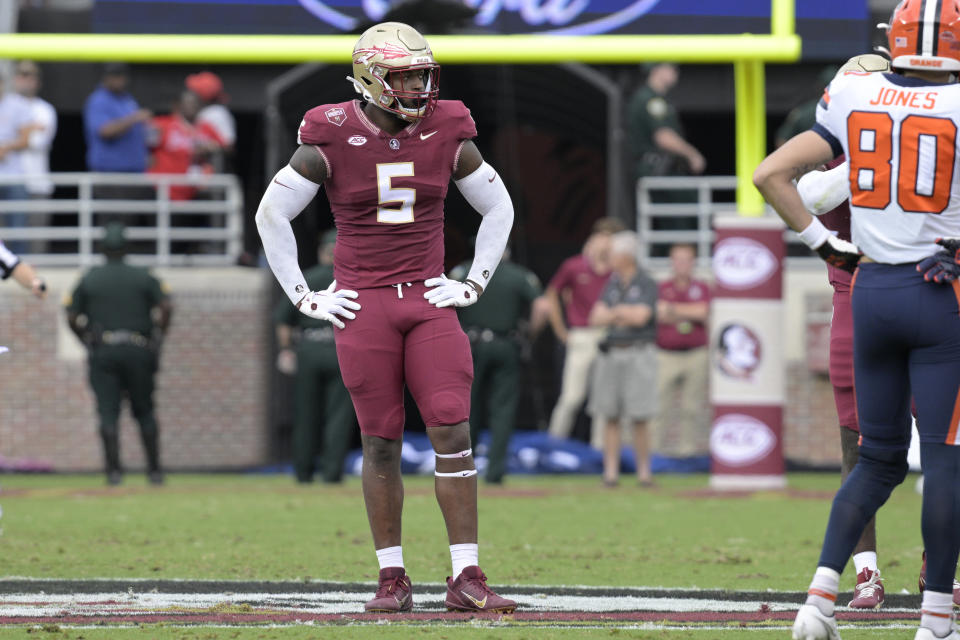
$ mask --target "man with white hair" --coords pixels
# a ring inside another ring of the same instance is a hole
[[[657,367],[655,310],[658,296],[658,285],[637,263],[638,238],[636,232],[624,231],[613,235],[611,242],[611,277],[589,315],[590,326],[606,328],[606,335],[600,344],[601,353],[596,362],[588,408],[592,416],[605,420],[603,444],[604,460],[603,482],[608,487],[617,486],[620,458],[620,424],[625,417],[632,421],[637,479],[640,486],[648,487],[653,485],[649,459],[647,423],[657,412]]]

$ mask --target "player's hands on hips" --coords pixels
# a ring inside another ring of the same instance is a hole
[[[353,319],[357,316],[350,310],[359,310],[362,306],[353,300],[359,296],[356,291],[342,289],[337,291],[335,279],[326,290],[320,291],[312,291],[306,294],[296,305],[300,312],[311,317],[327,321],[342,330],[345,325],[338,316],[347,319]]]
[[[859,261],[862,255],[858,248],[854,244],[831,235],[815,250],[821,258],[829,264],[842,270],[852,273],[856,270]]]
[[[945,249],[919,262],[916,269],[923,274],[926,281],[940,283],[950,283],[960,278],[960,238],[939,238],[935,241]]]
[[[444,274],[439,277],[427,279],[423,284],[429,289],[424,295],[428,302],[439,308],[448,307],[466,307],[475,303],[479,296],[477,290],[470,284],[449,279]]]

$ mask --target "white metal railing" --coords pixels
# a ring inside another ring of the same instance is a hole
[[[712,223],[713,215],[735,211],[735,192],[738,179],[734,176],[703,176],[697,177],[677,176],[673,177],[645,177],[638,179],[636,187],[636,221],[640,244],[640,259],[650,268],[666,268],[668,264],[667,251],[669,246],[676,242],[694,244],[698,251],[698,267],[709,267],[714,234]],[[799,249],[790,253],[810,255],[788,258],[788,264],[812,264],[816,256],[803,248],[796,233],[786,230],[784,236],[791,249],[795,244]],[[654,194],[685,192],[697,194],[695,200],[690,202],[658,202]],[[767,215],[776,215],[768,208]]]
[[[129,221],[126,238],[136,244],[136,251],[127,258],[131,263],[149,266],[210,265],[232,265],[242,250],[243,226],[243,197],[240,183],[236,175],[222,174],[199,175],[183,174],[73,173],[52,173],[46,176],[61,192],[72,191],[66,198],[0,200],[0,240],[15,246],[19,243],[35,246],[67,241],[76,244],[76,250],[63,252],[44,250],[38,252],[22,251],[20,256],[39,266],[86,266],[103,261],[95,250],[95,241],[103,235],[103,224],[110,220]],[[145,199],[96,198],[96,187],[144,187]],[[182,185],[192,186],[202,190],[205,196],[203,200],[170,200],[170,187]],[[23,184],[30,176],[0,176],[0,186]],[[24,219],[22,225],[12,226],[9,221],[18,214]],[[57,226],[49,225],[50,214],[58,215]],[[182,250],[183,243],[193,243],[193,249]],[[187,218],[192,218],[194,225],[182,225]],[[194,250],[201,242],[204,248],[200,253]],[[152,244],[154,251],[141,252]],[[75,214],[75,218],[61,214]]]

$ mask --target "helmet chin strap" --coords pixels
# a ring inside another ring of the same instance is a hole
[[[360,94],[367,102],[375,103],[374,99],[367,89],[363,87],[361,83],[353,77],[347,75],[346,79],[351,82],[356,92]]]

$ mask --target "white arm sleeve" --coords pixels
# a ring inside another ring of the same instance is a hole
[[[295,305],[309,290],[299,265],[296,240],[290,222],[312,201],[319,189],[319,185],[305,178],[287,164],[276,175],[266,189],[257,211],[255,219],[267,260],[277,280],[288,297]]]
[[[850,197],[849,186],[849,166],[847,161],[827,171],[812,171],[801,177],[797,185],[798,190],[806,208],[815,215],[821,215],[837,207]]]
[[[504,253],[513,224],[514,212],[511,199],[502,180],[494,169],[484,161],[479,168],[464,178],[455,181],[456,186],[467,201],[483,217],[477,233],[474,259],[466,279],[477,283],[485,289],[493,275]]]

